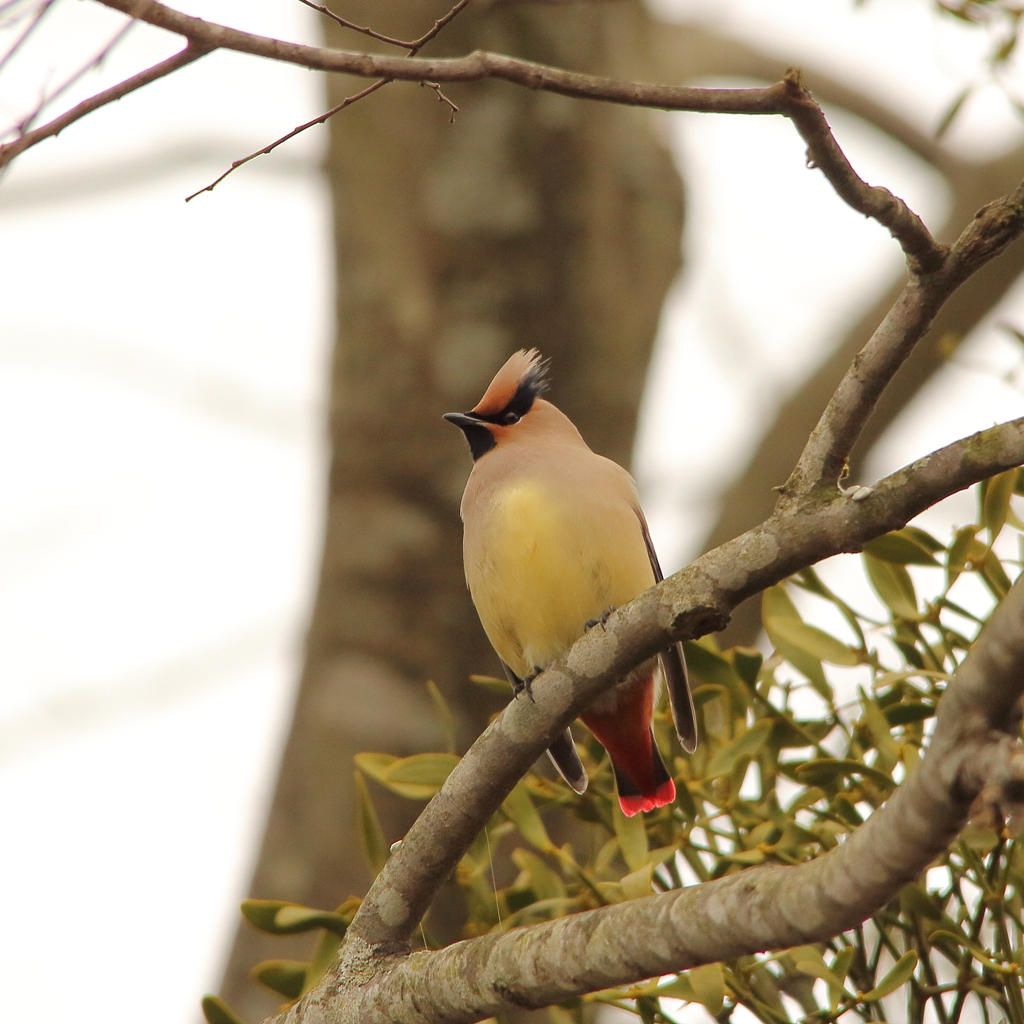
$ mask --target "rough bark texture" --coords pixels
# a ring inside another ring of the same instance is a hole
[[[453,126],[432,91],[397,82],[333,119],[328,168],[335,202],[339,337],[333,368],[330,424],[333,453],[321,576],[292,729],[250,893],[329,908],[370,882],[354,827],[352,755],[367,749],[400,754],[439,748],[442,741],[423,683],[435,679],[457,712],[460,744],[465,748],[501,703],[467,680],[470,673],[499,669],[469,601],[462,572],[459,498],[471,464],[463,440],[439,415],[473,406],[496,367],[515,348],[535,346],[553,360],[557,390],[551,397],[572,417],[595,450],[627,464],[650,351],[664,294],[678,270],[682,209],[679,179],[646,111],[590,105],[497,83],[447,90],[461,109]],[[553,9],[518,8],[462,15],[432,47],[436,54],[485,47],[570,67],[629,77],[644,59],[649,23],[639,3]],[[243,929],[236,939],[223,989],[227,1001],[249,1019],[261,1019],[275,1004],[246,978],[259,959],[289,955],[286,942]],[[404,38],[416,37],[447,7],[420,0],[399,5],[347,4],[346,16]],[[404,835],[416,806],[375,790],[389,841]],[[330,82],[332,104],[367,84],[335,76]],[[331,45],[363,45],[330,27]],[[452,915],[434,925],[454,938]]]

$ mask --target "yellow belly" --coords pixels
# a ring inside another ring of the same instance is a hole
[[[654,579],[636,512],[623,504],[582,505],[536,481],[520,481],[501,490],[496,496],[484,524],[467,555],[467,577],[475,604],[488,637],[498,654],[520,678],[558,658],[583,632],[586,621],[598,618],[609,607],[622,605],[652,585]]]

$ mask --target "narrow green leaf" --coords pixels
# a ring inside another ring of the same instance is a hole
[[[384,755],[357,755],[356,761],[360,768],[373,775],[378,781],[397,794],[410,799],[429,799],[439,790],[459,760],[456,755],[445,753],[423,753],[404,758],[394,758],[381,770]],[[365,767],[368,758],[373,758],[375,771]]]
[[[730,773],[741,759],[754,757],[766,741],[774,726],[773,719],[762,719],[757,721],[747,730],[718,751],[711,759],[704,774],[710,779]]]
[[[959,92],[944,113],[936,127],[934,135],[937,140],[942,138],[946,133],[962,108],[964,104],[971,95],[975,86],[971,84]]]
[[[530,851],[518,847],[512,854],[512,860],[528,878],[528,884],[535,894],[535,899],[558,899],[566,897],[567,891],[562,878],[539,857]]]
[[[502,804],[502,811],[516,826],[523,838],[537,849],[545,852],[554,849],[542,820],[533,802],[525,782],[520,780]]]
[[[762,596],[762,620],[771,617],[779,617],[801,619],[800,614],[785,588],[781,583],[765,589]]]
[[[354,774],[357,809],[357,824],[362,842],[363,851],[373,877],[377,876],[383,868],[388,856],[389,851],[377,813],[361,772],[357,770]]]
[[[925,530],[915,526],[907,526],[898,532],[907,536],[919,544],[932,554],[945,550],[945,545],[939,541]]]
[[[631,871],[639,870],[647,863],[649,850],[643,815],[639,814],[629,817],[623,814],[617,800],[612,800],[613,825],[623,857]]]
[[[713,1017],[722,1012],[725,994],[725,980],[721,963],[714,963],[695,968],[686,972],[698,1002],[702,1003]]]
[[[273,991],[290,999],[296,999],[303,993],[306,977],[306,965],[297,961],[281,959],[263,961],[252,970],[252,976],[256,981]]]
[[[388,769],[400,759],[396,755],[369,752],[356,754],[353,759],[359,770],[377,780],[383,782]]]
[[[917,536],[908,529],[904,529],[886,534],[864,544],[863,550],[874,557],[887,562],[904,565],[909,564],[939,566],[938,562],[925,545],[921,543]]]
[[[895,617],[915,621],[920,619],[914,586],[908,572],[903,566],[879,559],[866,552],[862,556],[871,582],[877,594]]]
[[[820,960],[813,960],[805,959],[796,961],[795,965],[797,970],[826,982],[830,991],[830,1001],[833,1008],[838,1005],[844,996],[851,995],[845,989],[843,978],[838,976]]]
[[[688,1002],[697,1002],[698,998],[690,981],[686,974],[680,974],[673,980],[657,988],[654,994],[658,997],[664,997],[676,999]]]
[[[209,994],[202,998],[201,1006],[204,1017],[208,1024],[244,1024],[241,1018],[234,1013],[220,997]]]
[[[486,675],[470,675],[470,680],[475,683],[493,691],[502,693],[507,696],[510,692],[511,688],[508,680]]]
[[[791,762],[779,766],[792,774],[804,785],[819,786],[834,783],[837,779],[858,775],[872,782],[885,792],[889,792],[896,787],[891,777],[883,772],[855,760],[844,760],[828,758],[824,758],[803,762]]]
[[[936,707],[930,703],[910,701],[891,705],[885,708],[882,713],[890,726],[906,725],[928,719],[936,714]]]
[[[1009,508],[1009,504],[1017,478],[1017,469],[1012,469],[983,481],[981,487],[981,521],[983,526],[989,530],[990,544],[994,542],[1004,526]]]
[[[981,574],[986,583],[997,599],[1003,600],[1012,585],[998,557],[990,547],[986,550],[982,565]]]
[[[862,996],[863,1001],[868,1002],[879,1000],[892,993],[909,980],[917,966],[918,956],[917,951],[911,950],[900,958],[877,986]]]
[[[958,577],[966,568],[971,546],[978,531],[978,527],[970,525],[957,530],[953,541],[948,550],[947,559],[947,588],[951,587]]]
[[[438,720],[445,742],[445,748],[446,752],[453,755],[457,753],[456,738],[454,720],[447,702],[440,690],[432,680],[427,680],[426,687],[433,703]]]
[[[343,936],[354,909],[348,915],[314,909],[284,901],[247,899],[241,903],[241,914],[253,927],[272,935],[289,935],[308,931],[318,928],[327,928]]]
[[[842,666],[855,666],[861,663],[861,656],[848,646],[817,627],[805,623],[798,619],[773,617],[764,621],[772,636],[779,636],[819,660]]]

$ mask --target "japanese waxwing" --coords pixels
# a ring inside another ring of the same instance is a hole
[[[565,653],[586,630],[663,578],[631,476],[617,464],[591,451],[569,418],[544,398],[546,368],[535,349],[513,354],[496,374],[479,403],[467,413],[446,413],[445,418],[462,429],[475,462],[461,502],[466,579],[479,617],[517,695],[548,665]],[[692,753],[697,743],[695,716],[681,648],[677,645],[642,665],[596,699],[580,719],[609,752],[622,811],[629,816],[673,802],[676,789],[654,742],[651,723],[656,683],[666,682],[676,728],[683,749]],[[568,730],[548,750],[563,779],[580,794],[589,782]]]

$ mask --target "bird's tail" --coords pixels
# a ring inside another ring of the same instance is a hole
[[[672,803],[675,799],[676,791],[674,782],[666,768],[652,737],[651,742],[652,754],[645,780],[639,784],[613,757],[612,762],[620,806],[624,814],[628,817]]]
[[[653,678],[622,694],[615,712],[585,714],[581,719],[608,752],[611,760],[621,809],[627,817],[671,803],[675,797],[675,786],[655,743],[650,723],[653,701]]]

